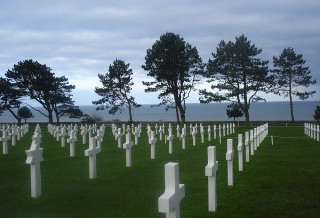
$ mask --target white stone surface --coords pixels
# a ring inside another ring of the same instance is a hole
[[[71,130],[70,133],[70,138],[67,139],[67,142],[70,143],[70,157],[74,157],[75,155],[75,143],[77,140],[77,138],[74,130]]]
[[[245,132],[245,140],[246,154],[246,162],[249,162],[250,158],[250,154],[249,151],[250,153],[249,140],[250,140],[249,137],[249,132],[247,132],[249,131]]]
[[[8,154],[8,141],[10,137],[8,136],[7,131],[5,128],[2,132],[2,137],[0,138],[3,143],[3,154]]]
[[[134,144],[131,140],[131,133],[127,133],[126,136],[126,143],[123,144],[123,149],[126,149],[126,167],[131,167],[132,165],[131,149],[134,145]]]
[[[157,140],[157,138],[155,138],[155,132],[153,131],[151,131],[151,137],[149,141],[149,143],[151,147],[151,159],[155,159],[155,147]]]
[[[233,144],[233,140],[231,139],[227,139],[227,149],[226,158],[227,162],[228,176],[228,186],[233,186],[233,159],[234,155]]]
[[[169,154],[172,154],[173,150],[173,144],[172,146],[174,136],[172,134],[172,129],[170,128],[167,130],[169,131],[169,135],[166,137],[168,138],[166,138],[169,143]]]
[[[89,158],[89,178],[92,179],[93,179],[97,177],[96,160],[96,155],[101,152],[101,146],[99,149],[96,145],[96,141],[95,137],[91,137],[90,139],[89,137],[89,149],[85,150],[85,156],[88,156]]]
[[[165,165],[165,193],[158,198],[158,208],[159,212],[164,213],[166,213],[166,217],[169,218],[179,218],[180,216],[180,201],[184,198],[185,194],[185,188],[184,184],[179,184],[179,167],[178,163],[177,163],[170,162]]]
[[[205,168],[205,176],[209,177],[208,178],[208,210],[211,211],[216,211],[217,207],[217,203],[216,184],[216,175],[218,168],[218,161],[216,161],[216,147],[214,146],[209,146],[207,149],[208,159],[208,163],[206,167]]]
[[[26,163],[31,165],[30,166],[31,184],[31,196],[32,198],[36,198],[41,196],[41,175],[40,162],[44,160],[43,159],[42,152],[43,154],[43,148],[40,148],[39,138],[35,137],[34,137],[32,141],[32,143],[30,149],[25,151],[25,152],[27,156]]]
[[[238,144],[237,148],[238,152],[238,167],[239,171],[243,171],[243,145],[242,134],[238,134]]]

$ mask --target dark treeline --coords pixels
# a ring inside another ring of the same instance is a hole
[[[306,91],[308,86],[317,83],[312,78],[310,70],[301,54],[296,54],[293,48],[285,48],[279,56],[273,56],[273,68],[269,70],[269,61],[258,57],[263,51],[254,44],[243,35],[236,37],[234,41],[221,41],[206,64],[200,57],[196,48],[185,41],[180,35],[169,32],[164,34],[146,51],[145,62],[142,67],[153,80],[141,83],[146,87],[145,92],[157,92],[160,103],[154,106],[166,105],[166,109],[175,109],[177,122],[185,123],[186,101],[192,91],[198,91],[200,96],[199,102],[204,103],[227,101],[231,102],[228,112],[232,118],[244,115],[248,126],[250,119],[249,109],[252,102],[265,101],[261,93],[274,93],[289,98],[291,119],[294,123],[293,96],[297,96],[301,100],[309,99],[316,91]],[[23,113],[15,113],[15,109],[19,109],[26,106],[23,100],[27,97],[40,103],[47,113],[39,112],[48,117],[48,121],[52,123],[54,119],[58,122],[60,117],[65,116],[77,118],[84,117],[89,118],[74,103],[72,99],[72,92],[76,86],[69,84],[67,77],[57,77],[49,67],[32,60],[26,60],[14,65],[12,69],[7,71],[4,77],[0,77],[0,112],[7,109],[17,120],[19,124],[22,120],[33,116],[25,110],[29,108],[23,108]],[[130,94],[133,84],[132,80],[133,74],[130,64],[122,60],[116,59],[105,74],[98,74],[102,87],[96,87],[95,91],[101,98],[91,102],[98,105],[97,109],[107,109],[110,114],[121,112],[126,108],[129,114],[129,122],[133,122],[132,110],[140,106]],[[205,89],[196,90],[196,85],[206,81],[212,85],[209,90]]]

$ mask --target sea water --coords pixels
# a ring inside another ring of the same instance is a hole
[[[250,114],[250,121],[290,121],[291,119],[289,102],[265,102],[251,103],[249,112]],[[231,103],[212,103],[208,104],[190,103],[186,105],[186,121],[232,121],[234,118],[228,118],[226,114],[226,107]],[[140,107],[134,109],[132,113],[134,121],[176,121],[176,114],[175,109],[165,110],[165,106],[157,107],[151,107],[152,105],[145,104]],[[298,101],[293,102],[295,121],[303,120],[307,121],[314,120],[313,116],[316,106],[320,105],[320,101]],[[89,106],[80,106],[80,108],[85,113],[91,116],[96,116],[101,118],[105,121],[115,121],[113,120],[125,121],[129,120],[128,110],[124,110],[122,113],[118,113],[114,115],[109,114],[107,109],[97,111],[95,105],[91,105]],[[49,119],[38,112],[31,109],[33,114],[36,117],[26,120],[29,122],[47,122]],[[16,122],[15,118],[6,110],[0,117],[0,123]],[[65,117],[60,118],[60,122],[74,122],[81,121],[78,119],[72,119]],[[242,121],[246,119],[243,117],[238,119]],[[42,108],[36,108],[40,109],[45,112]]]

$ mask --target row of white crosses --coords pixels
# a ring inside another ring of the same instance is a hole
[[[319,137],[320,133],[319,125],[308,123],[304,123],[304,133],[311,138],[316,140],[319,141]]]
[[[52,124],[48,124],[48,132],[54,136],[57,140],[57,141],[61,140],[61,147],[65,147],[65,141],[70,144],[70,157],[74,157],[75,155],[75,143],[77,140],[78,127],[76,123],[74,126],[71,124],[67,126],[66,125],[56,126]],[[80,129],[81,131],[82,138],[82,142],[86,142],[86,135],[88,132],[90,138],[92,137],[92,133],[96,133],[95,139],[98,147],[101,147],[101,143],[103,139],[105,132],[105,125],[101,125],[99,129],[97,129],[97,125],[95,124],[93,125],[88,125],[90,126],[85,125],[81,125]]]
[[[171,217],[173,218],[180,217],[180,201],[184,198],[185,194],[185,188],[183,184],[179,184],[179,167],[178,163],[169,163],[165,165],[165,193],[158,198],[158,210],[162,213],[166,213],[166,218]],[[208,211],[216,211],[217,207],[216,182],[216,176],[218,168],[218,161],[216,161],[216,146],[210,146],[207,148],[208,158],[208,163],[205,169],[205,174],[208,178]],[[227,143],[227,148],[226,159],[228,162],[228,185],[231,186],[233,185],[233,157],[234,159],[233,140],[228,138]],[[261,142],[265,138],[268,133],[268,123],[258,128],[258,135],[260,136]],[[239,157],[242,156],[242,134],[238,134],[238,145]],[[242,158],[239,158],[239,171],[243,170]],[[248,131],[246,134],[246,141],[245,143],[248,148]],[[184,131],[181,132],[184,134]]]
[[[3,154],[8,154],[8,141],[11,140],[11,145],[14,146],[16,145],[16,136],[18,141],[19,140],[27,133],[29,129],[29,125],[27,124],[21,125],[23,126],[17,126],[16,124],[9,126],[11,125],[4,125],[4,123],[1,127],[2,136],[0,137],[0,141],[2,141],[3,150]]]
[[[43,159],[42,152],[43,154],[43,148],[40,148],[41,140],[41,130],[39,125],[37,125],[33,136],[32,139],[32,143],[30,149],[25,151],[25,152],[27,156],[26,163],[30,164],[30,168],[31,190],[31,196],[32,198],[36,198],[40,196],[41,194],[41,177],[40,162],[44,160]]]
[[[257,149],[268,133],[268,125],[267,123],[250,130],[250,133],[251,155],[254,155],[254,150],[258,150]],[[228,186],[233,186],[233,162],[234,156],[233,143],[233,139],[227,139],[227,148],[226,159],[228,163]],[[237,147],[238,155],[238,167],[239,171],[243,171],[243,139],[242,134],[238,134],[238,143]],[[249,132],[246,132],[245,135],[246,157],[246,162],[249,162]]]

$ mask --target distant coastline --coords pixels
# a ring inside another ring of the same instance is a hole
[[[280,102],[260,102],[251,104],[250,113],[250,121],[290,121],[289,101],[282,101]],[[233,119],[226,116],[226,107],[231,103],[223,102],[221,103],[212,103],[208,104],[192,103],[187,103],[186,117],[186,121],[233,121]],[[138,122],[141,121],[150,121],[154,122],[165,121],[176,121],[175,111],[173,110],[166,111],[164,106],[158,107],[150,107],[152,104],[144,104],[139,108],[134,109],[133,114],[133,120]],[[314,111],[317,105],[320,105],[320,101],[294,101],[294,110],[295,120],[313,121],[313,117]],[[97,111],[95,105],[89,105],[87,106],[79,106],[84,112],[91,116],[95,115],[100,117],[105,121],[109,121],[118,120],[123,122],[128,121],[127,109],[120,114],[110,115],[107,110],[101,110]],[[11,123],[16,121],[12,115],[6,110],[0,117],[0,123]],[[47,122],[48,118],[33,110],[32,111],[35,117],[31,119],[28,119],[28,122]],[[81,120],[77,119],[72,119],[64,117],[59,121],[64,122],[77,122]],[[238,120],[244,121],[244,116]]]

